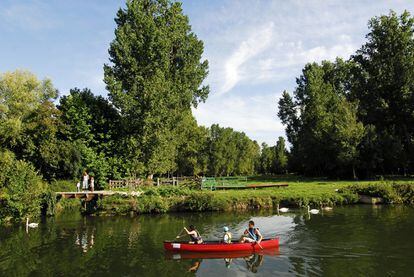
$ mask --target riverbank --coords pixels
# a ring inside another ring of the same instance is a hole
[[[237,211],[256,210],[271,210],[277,207],[305,207],[309,204],[313,209],[322,206],[352,205],[359,202],[361,195],[380,197],[384,204],[401,204],[414,205],[414,179],[402,179],[390,181],[335,181],[311,179],[305,179],[294,176],[290,178],[282,177],[277,178],[271,177],[257,177],[249,178],[248,184],[288,183],[287,187],[273,188],[218,190],[214,191],[206,190],[200,190],[198,186],[177,186],[143,187],[136,191],[124,190],[119,194],[88,202],[78,199],[71,199],[57,198],[54,192],[59,191],[72,191],[75,183],[71,181],[56,181],[49,184],[47,193],[42,194],[42,214],[52,216],[67,211],[80,212],[86,214],[103,215],[160,213],[175,212]],[[10,224],[20,222],[19,217],[13,218],[8,217],[1,220],[1,224]]]
[[[176,187],[144,188],[139,196],[125,195],[113,195],[97,201],[90,201],[83,212],[100,215],[109,214],[134,214],[180,212],[228,211],[243,210],[274,209],[279,205],[285,207],[304,207],[308,205],[312,207],[344,205],[355,204],[359,202],[359,195],[364,195],[383,198],[385,204],[414,204],[414,182],[410,181],[376,182],[342,182],[292,182],[285,188],[248,189],[242,190],[204,191]]]

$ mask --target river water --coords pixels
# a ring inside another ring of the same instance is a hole
[[[294,210],[288,213],[278,215],[274,212],[220,213],[199,213],[156,215],[99,217],[83,217],[76,213],[66,214],[43,220],[37,229],[26,230],[25,226],[18,226],[0,229],[0,276],[179,276],[356,276],[414,276],[414,208],[405,206],[368,206],[337,207],[332,211],[310,216],[303,210]],[[227,224],[236,238],[240,235],[250,219],[254,220],[265,237],[280,236],[280,248],[264,255],[251,255],[229,259],[222,257],[211,259],[186,255],[173,255],[164,251],[162,241],[174,238],[182,227],[191,223],[197,226],[204,239],[216,239],[221,236],[222,227]]]

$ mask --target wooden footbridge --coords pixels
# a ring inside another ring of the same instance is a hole
[[[90,191],[70,192],[56,192],[56,195],[58,199],[63,198],[69,199],[70,198],[85,199],[86,201],[90,201],[94,199],[97,199],[116,194],[123,195],[128,195],[128,193],[127,192],[117,191],[107,191],[103,190],[101,191]]]

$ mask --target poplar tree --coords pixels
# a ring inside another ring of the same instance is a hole
[[[193,33],[187,16],[183,14],[181,3],[164,0],[131,0],[126,2],[126,7],[119,10],[115,19],[116,24],[115,37],[109,47],[110,63],[104,66],[104,78],[111,100],[124,118],[124,134],[129,146],[128,154],[134,156],[144,163],[145,171],[150,179],[155,174],[162,174],[176,169],[177,149],[182,142],[176,134],[176,126],[180,124],[192,106],[196,107],[200,101],[205,101],[209,92],[209,87],[202,84],[208,72],[208,64],[206,60],[202,61],[203,47],[203,42]]]

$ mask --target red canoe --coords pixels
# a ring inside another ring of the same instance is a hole
[[[264,249],[268,249],[277,248],[279,245],[279,238],[274,238],[272,239],[265,239],[261,241],[260,246],[256,242],[250,243],[243,243],[235,242],[228,244],[222,242],[216,241],[206,241],[201,244],[191,244],[187,242],[164,241],[164,248],[169,251],[178,251],[201,252],[225,252],[260,251]]]

